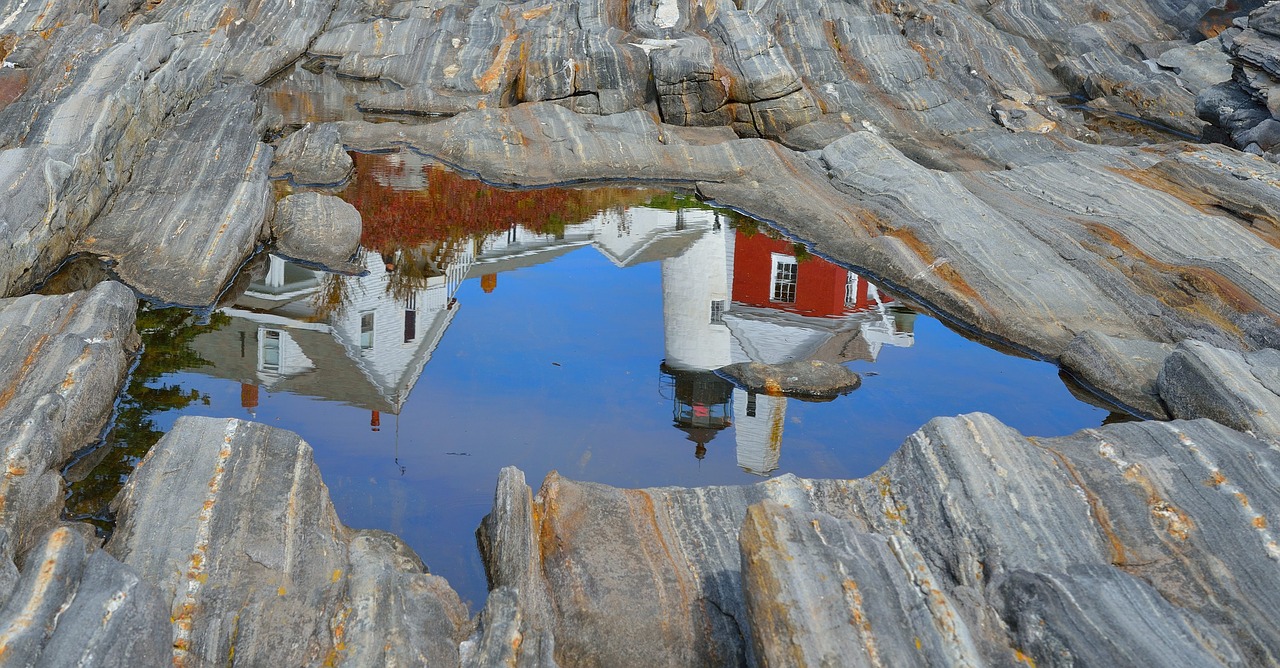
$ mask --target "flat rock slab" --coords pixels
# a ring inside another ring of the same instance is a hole
[[[500,595],[481,615],[481,631],[469,647],[531,666],[549,651],[560,666],[817,663],[836,657],[840,665],[1011,665],[1021,661],[1185,666],[1267,664],[1280,657],[1280,601],[1269,591],[1280,574],[1280,550],[1270,528],[1280,508],[1280,450],[1211,421],[1120,423],[1052,439],[1027,438],[985,414],[934,419],[909,439],[882,470],[860,481],[807,480],[786,476],[748,487],[625,490],[549,476],[535,497],[514,469],[503,470],[493,511],[479,530],[489,576]],[[496,651],[511,634],[537,640],[527,654]]]
[[[772,396],[785,396],[814,401],[828,401],[859,388],[862,377],[842,365],[815,360],[801,360],[777,364],[765,364],[757,362],[738,363],[717,369],[717,374],[727,378],[751,392],[766,394]]]
[[[354,267],[352,259],[359,247],[362,229],[362,219],[355,207],[338,197],[312,192],[306,192],[287,196],[278,202],[271,227],[278,252],[293,259],[306,261],[334,269],[351,271]]]
[[[108,281],[88,291],[58,296],[29,296],[0,300],[0,452],[5,464],[0,473],[0,533],[8,533],[13,556],[21,557],[56,523],[63,504],[63,481],[58,469],[75,451],[92,443],[111,414],[116,395],[128,368],[128,353],[135,348],[134,319],[138,299],[127,287]]]
[[[161,591],[171,616],[172,660],[179,665],[222,664],[231,654],[241,665],[314,665],[347,661],[354,665],[459,665],[458,645],[471,630],[466,608],[443,579],[429,574],[419,558],[397,538],[383,532],[351,530],[340,524],[312,456],[312,448],[293,433],[256,423],[234,420],[182,417],[143,460],[114,504],[118,514],[117,528],[105,549],[151,581]]]
[[[259,142],[253,130],[259,114],[252,87],[235,85],[197,102],[178,122],[171,135],[148,142],[140,164],[103,214],[93,221],[77,245],[78,250],[112,259],[119,277],[140,292],[165,302],[191,306],[206,306],[214,302],[245,258],[262,238],[272,202],[268,171],[272,156],[272,147]]]

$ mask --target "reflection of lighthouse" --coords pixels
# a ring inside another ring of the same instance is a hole
[[[732,255],[733,234],[720,224],[718,214],[709,211],[685,210],[678,212],[677,228],[699,227],[705,230],[680,255],[662,260],[665,360],[662,366],[663,380],[672,390],[673,422],[696,444],[695,453],[699,459],[704,455],[707,443],[732,422],[732,385],[714,374],[714,370],[730,363],[732,337],[722,318],[729,304],[729,259]]]

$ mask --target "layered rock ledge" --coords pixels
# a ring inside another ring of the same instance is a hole
[[[860,480],[808,480],[787,476],[748,487],[625,490],[549,476],[535,496],[515,468],[502,471],[493,512],[479,530],[494,591],[480,618],[480,636],[472,644],[474,665],[838,665],[981,665],[1115,663],[1179,666],[1266,664],[1277,661],[1280,643],[1272,584],[1280,574],[1280,549],[1271,526],[1280,507],[1280,450],[1207,420],[1112,425],[1051,439],[1025,437],[986,414],[935,419],[913,435],[878,473]]]

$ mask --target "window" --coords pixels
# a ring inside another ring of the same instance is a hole
[[[858,275],[852,272],[848,272],[846,285],[845,304],[846,307],[855,307],[857,304],[857,291],[859,278]]]
[[[362,350],[368,350],[373,348],[374,342],[374,312],[367,312],[360,315],[360,346]]]
[[[407,309],[404,313],[404,334],[403,339],[404,343],[410,343],[416,339],[416,311]]]
[[[725,310],[724,306],[725,304],[724,300],[713,300],[710,304],[710,324],[724,324],[723,316]]]
[[[776,254],[772,254],[773,266],[771,288],[771,301],[785,303],[794,303],[796,299],[796,288],[798,265],[795,257]]]
[[[259,329],[259,351],[258,364],[259,370],[274,372],[279,371],[281,364],[281,348],[282,332],[278,330],[266,329]]]

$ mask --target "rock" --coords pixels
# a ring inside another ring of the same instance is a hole
[[[727,378],[751,392],[767,394],[773,396],[786,396],[815,401],[829,401],[858,388],[862,382],[860,376],[842,365],[815,360],[800,360],[776,364],[766,364],[755,362],[738,363],[717,369],[717,374]]]
[[[1000,125],[1016,132],[1025,132],[1046,133],[1056,128],[1056,124],[1048,119],[1026,104],[1015,100],[1011,99],[998,101],[992,107],[992,114]]]
[[[1062,367],[1085,386],[1111,398],[1122,406],[1157,419],[1169,419],[1170,416],[1161,401],[1157,380],[1168,356],[1175,347],[1171,344],[1116,338],[1090,330],[1080,334],[1067,346],[1060,360]]]
[[[464,605],[442,579],[428,574],[419,559],[400,540],[381,532],[349,530],[339,522],[308,445],[291,432],[239,420],[183,417],[144,458],[115,502],[117,528],[105,550],[146,576],[161,592],[172,616],[172,650],[174,662],[217,663],[232,655],[246,665],[298,665],[349,660],[356,665],[384,665],[395,662],[417,665],[458,665],[458,645],[471,631]]]
[[[276,250],[282,255],[336,269],[344,268],[351,264],[360,244],[362,225],[360,213],[350,204],[338,197],[311,192],[305,192],[288,196],[278,202],[271,228],[276,241]]]
[[[979,665],[983,663],[966,629],[955,621],[959,613],[944,593],[928,591],[934,587],[921,555],[903,542],[861,530],[852,523],[824,514],[797,510],[769,500],[749,507],[739,535],[743,589],[756,656],[762,665],[826,665],[871,666],[907,661],[928,665]]]
[[[1206,417],[1228,426],[1280,444],[1280,351],[1269,349],[1244,354],[1218,349],[1200,342],[1183,341],[1166,359],[1159,375],[1158,384],[1160,396],[1175,418]]]
[[[144,158],[102,214],[93,221],[75,248],[111,259],[120,278],[139,291],[165,302],[191,306],[211,305],[264,234],[271,203],[271,188],[267,178],[273,150],[245,128],[253,128],[259,115],[251,86],[227,88],[198,102],[179,119],[171,135],[147,142]]]
[[[76,451],[94,442],[113,409],[114,399],[128,369],[128,353],[137,348],[133,324],[137,301],[133,293],[118,283],[107,282],[84,292],[58,296],[30,296],[0,300],[0,399],[0,447],[6,465],[0,478],[0,534],[7,534],[8,554],[20,560],[58,520],[63,504],[63,482],[58,470]]]
[[[31,553],[19,580],[0,611],[0,652],[10,665],[73,666],[157,666],[168,662],[171,650],[168,634],[168,609],[158,591],[137,573],[86,542],[77,531],[62,526],[48,533]]]
[[[1230,81],[1233,69],[1229,54],[1225,52],[1217,40],[1206,40],[1193,45],[1182,46],[1163,52],[1155,61],[1162,67],[1175,71],[1181,84],[1193,94],[1220,83]]]
[[[1280,509],[1280,449],[1210,421],[1114,424],[1059,438],[1027,438],[983,414],[935,419],[911,437],[882,470],[860,481],[803,480],[788,475],[749,487],[625,490],[565,480],[552,472],[534,498],[509,468],[502,473],[494,513],[481,527],[488,572],[505,592],[484,615],[498,628],[553,634],[557,665],[658,665],[694,661],[741,664],[812,661],[835,657],[842,664],[1083,662],[1184,665],[1269,663],[1280,651],[1280,628],[1270,610],[1280,604],[1266,593],[1280,566],[1266,518]],[[550,597],[550,612],[532,598],[528,608],[512,591]]]
[[[334,186],[342,184],[350,178],[354,163],[342,145],[341,138],[335,126],[331,124],[314,125],[309,123],[283,140],[275,153],[270,172],[270,178],[288,178],[294,185],[309,186]]]

